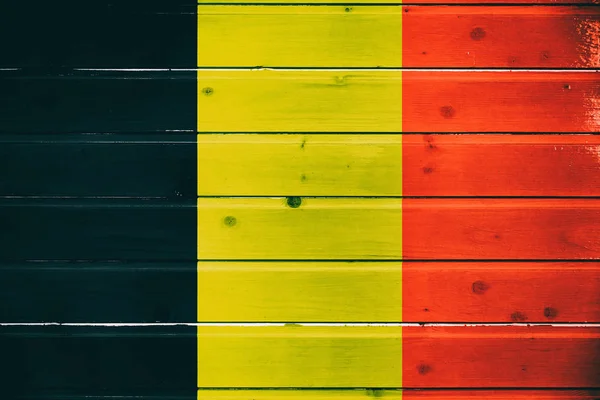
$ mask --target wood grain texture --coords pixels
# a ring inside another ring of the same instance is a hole
[[[595,72],[535,72],[531,71],[511,72],[458,72],[405,71],[403,75],[403,131],[408,132],[594,132],[600,131],[599,110],[600,76]]]
[[[198,6],[198,67],[257,67],[402,67],[402,7],[394,6],[299,6]]]
[[[329,400],[343,398],[361,400],[367,400],[376,397],[385,397],[391,399],[409,399],[462,400],[478,398],[498,400],[523,399],[538,400],[568,400],[587,399],[592,400],[597,397],[599,391],[589,390],[452,390],[370,389],[324,390],[313,389],[305,390],[282,389],[278,390],[216,390],[198,390],[198,400],[281,400],[292,399]]]
[[[182,133],[96,134],[49,134],[36,135],[26,134],[0,135],[0,172],[4,178],[0,183],[0,196],[37,196],[44,197],[61,196],[84,197],[147,197],[172,199],[176,202],[182,199],[192,199],[196,197],[196,135],[192,133]]]
[[[421,259],[436,260],[487,259],[510,260],[596,259],[600,257],[598,230],[600,219],[599,203],[594,200],[457,199],[312,198],[198,198],[198,258],[207,260],[230,259],[280,259],[284,260],[305,259]]]
[[[321,134],[278,135],[274,134],[239,134],[235,135],[199,134],[198,139],[198,194],[202,196],[248,195],[253,196],[467,196],[600,196],[600,137],[593,135],[509,135],[488,134],[436,135]]]
[[[0,6],[0,37],[16,39],[3,41],[0,68],[38,68],[45,71],[65,68],[195,68],[196,48],[196,1],[191,0],[130,0],[126,2],[98,1],[92,3],[67,0],[56,0],[52,2],[36,2],[35,7],[23,2],[4,2]]]
[[[402,217],[401,202],[397,199],[328,199],[318,198],[302,199],[298,208],[295,199],[271,198],[238,199],[234,198],[198,198],[198,258],[207,260],[230,259],[355,259],[402,258]]]
[[[198,139],[198,194],[203,196],[246,195],[254,196],[277,195],[328,195],[381,196],[402,194],[402,164],[403,152],[401,135],[353,134],[316,134],[290,135],[254,134],[240,135],[199,134]]]
[[[600,137],[595,135],[491,135],[403,135],[403,189],[406,196],[598,196],[600,192]]]
[[[235,327],[203,326],[198,328],[198,387],[372,387],[379,388],[394,387],[425,388],[476,387],[485,388],[514,387],[516,382],[521,388],[552,387],[591,388],[600,385],[598,352],[600,341],[600,332],[597,328],[549,327],[405,327],[379,326],[297,326]]]
[[[198,8],[198,65],[202,67],[404,67],[433,67],[594,68],[600,66],[600,10],[596,7],[570,7],[464,6],[458,7],[436,6],[317,6],[235,6],[229,5],[211,6],[205,5]]]
[[[355,132],[377,132],[398,131],[402,130],[402,73],[391,71],[366,72],[362,71],[285,71],[263,70],[220,71],[198,70],[198,132],[252,132],[256,131],[283,132],[321,131],[330,132],[350,131]]]
[[[598,4],[598,0],[511,0],[509,4],[524,5],[537,5],[550,4],[554,5],[563,4],[570,4],[583,5]],[[467,4],[478,4],[482,5],[491,4],[507,4],[507,0],[448,0],[443,4],[456,4],[460,5]],[[259,2],[255,0],[242,0],[235,3],[251,5],[254,4],[298,4],[298,1],[287,0],[283,1],[279,0],[267,0]],[[401,4],[404,2],[393,0],[360,0],[358,1],[353,1],[352,4],[363,4],[367,5],[374,4]],[[223,4],[232,3],[232,0],[198,0],[198,4]],[[407,4],[440,4],[439,0],[412,0],[403,3]],[[324,0],[306,0],[301,4],[323,4]],[[331,1],[327,1],[326,4],[347,4],[347,2],[340,0],[335,0]]]
[[[536,259],[544,260],[563,259],[598,259],[600,255],[600,240],[598,226],[600,222],[600,212],[599,203],[594,200],[528,200],[522,199],[494,200],[490,199],[430,200],[404,199],[403,204],[403,258],[408,259]]]
[[[3,263],[0,267],[0,303],[11,305],[0,309],[0,321],[5,322],[35,323],[40,322],[97,323],[151,323],[187,322],[194,321],[196,316],[196,262],[133,263],[117,262],[61,262]]]
[[[462,322],[492,323],[505,322],[600,322],[599,263],[513,262],[509,263],[483,262],[474,263],[420,262],[199,262],[198,267],[198,322]]]
[[[197,96],[194,71],[172,71],[164,70],[142,71],[55,71],[51,69],[36,73],[27,70],[9,71],[0,71],[0,107],[3,111],[0,115],[0,133],[16,134],[31,133],[43,134],[76,133],[108,133],[112,132],[135,133],[195,131]]]
[[[2,199],[0,203],[0,261],[48,260],[151,261],[196,261],[196,210],[193,203],[183,201],[176,203],[167,200],[113,199],[108,200],[86,199],[54,199],[50,200],[30,199]]]
[[[506,72],[438,71],[367,71],[345,70],[325,71],[267,70],[215,71],[199,70],[198,75],[198,131],[203,132],[462,132],[592,132],[600,129],[598,118],[600,82],[595,72]]]
[[[122,326],[118,327],[96,326],[1,326],[0,331],[0,349],[3,355],[2,367],[3,375],[3,395],[10,399],[30,398],[39,399],[76,399],[80,396],[93,396],[111,398],[126,396],[164,396],[168,399],[177,399],[181,396],[196,396],[196,379],[195,328],[187,326]]]
[[[471,6],[452,7],[438,6],[405,6],[402,18],[403,38],[402,59],[404,67],[473,67],[548,68],[597,68],[600,64],[600,9],[596,7],[575,7]]]

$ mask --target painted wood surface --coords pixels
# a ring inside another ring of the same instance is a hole
[[[600,284],[599,263],[533,262],[313,262],[199,262],[198,267],[198,322],[471,322],[483,323],[514,322],[600,322],[600,296],[597,289]]]
[[[198,194],[202,196],[402,196],[600,196],[600,137],[595,135],[522,135],[474,134],[447,135],[339,134],[238,134],[234,135],[198,134]]]
[[[427,67],[592,68],[600,66],[600,8],[586,7],[448,6],[345,6],[242,6],[220,5],[198,7],[198,66],[203,67]]]
[[[126,133],[138,133],[196,131],[196,101],[195,72],[159,70],[141,71],[122,70],[114,71],[81,71],[77,70],[61,71],[48,70],[41,72],[24,70],[0,71],[0,107],[3,111],[0,115],[0,133],[16,134],[103,133],[119,132]]]
[[[307,399],[314,400],[330,400],[343,398],[361,400],[366,400],[375,397],[385,397],[391,399],[436,399],[461,400],[477,398],[500,400],[519,399],[544,400],[558,400],[593,399],[598,396],[598,392],[591,390],[415,390],[407,389],[403,390],[385,389],[320,390],[256,390],[248,389],[244,390],[211,390],[198,390],[198,400],[248,400],[252,399],[263,400]]]
[[[10,305],[0,308],[0,321],[16,323],[62,322],[67,323],[165,323],[194,321],[196,317],[196,262],[121,262],[117,261],[91,262],[74,261],[17,263],[3,261],[0,265],[0,303]]]
[[[195,374],[197,360],[194,349],[196,340],[195,328],[187,326],[25,326],[1,326],[0,331],[0,350],[3,354],[2,365],[3,397],[11,399],[29,398],[38,399],[76,399],[80,396],[96,396],[100,398],[112,398],[124,396],[163,396],[167,399],[177,399],[184,396],[196,395]]]
[[[0,219],[2,226],[0,233],[0,261],[53,260],[142,261],[196,261],[196,211],[193,201],[174,203],[168,200],[134,199],[62,199],[1,199],[0,204]]]
[[[321,326],[233,326],[202,326],[198,328],[198,387],[369,387],[382,388],[403,386],[411,388],[424,387],[479,387],[483,388],[514,387],[516,382],[521,388],[552,387],[588,388],[597,386],[600,379],[600,365],[595,353],[599,342],[600,332],[597,328],[505,327],[467,327]]]
[[[482,5],[491,4],[512,4],[525,6],[530,5],[534,5],[551,4],[555,5],[559,4],[592,5],[598,4],[597,0],[512,0],[509,2],[505,0],[447,0],[443,3],[440,3],[439,0],[414,0],[403,2],[395,0],[359,0],[351,2],[354,4],[364,4],[368,5],[389,4],[432,4],[436,5],[441,4],[446,4],[450,5],[455,4],[459,5],[478,4]],[[282,5],[299,4],[297,0],[265,0],[259,2],[255,0],[240,0],[233,4],[245,4],[249,5],[256,4],[277,4]],[[338,4],[336,3],[348,4],[343,0],[336,0],[324,2],[323,0],[305,0],[300,4]],[[202,5],[223,4],[234,3],[230,0],[198,0],[198,4]]]
[[[51,2],[36,2],[35,7],[25,2],[3,2],[0,6],[0,37],[8,39],[2,41],[2,56],[0,60],[0,68],[32,68],[46,72],[63,68],[195,68],[196,50],[196,11],[197,4],[195,0],[130,0],[123,2],[104,1],[86,2],[67,0],[56,0]]]
[[[597,116],[599,108],[598,93],[600,82],[595,72],[541,72],[401,71],[315,70],[262,70],[225,71],[198,70],[198,131],[203,132],[482,132],[595,132],[600,126]]]
[[[285,198],[198,198],[198,258],[205,260],[231,259],[242,260],[346,259],[355,260],[368,259],[487,260],[511,260],[596,259],[600,257],[598,230],[600,219],[599,203],[595,200],[455,199],[314,198],[289,197]]]
[[[0,135],[0,173],[4,174],[0,186],[0,196],[26,196],[49,197],[65,196],[76,197],[135,197],[171,199],[175,202],[196,197],[196,135],[192,133],[170,133],[106,134],[11,134]]]

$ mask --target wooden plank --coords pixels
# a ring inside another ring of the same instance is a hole
[[[23,2],[4,2],[0,6],[0,36],[15,39],[3,41],[0,68],[37,68],[45,70],[60,68],[195,68],[196,50],[196,0],[165,0],[114,2],[109,1],[79,2],[68,0],[56,0],[51,2],[36,2],[35,8]]]
[[[403,204],[403,255],[405,259],[535,259],[545,260],[562,259],[600,259],[600,240],[598,226],[600,222],[600,203],[594,200],[526,200],[522,199],[494,200],[490,199],[430,200],[404,199]]]
[[[403,317],[406,322],[420,321],[425,322],[532,322],[544,323],[565,322],[600,322],[600,285],[599,262],[477,262],[466,263],[454,262],[404,262],[402,265]]]
[[[600,175],[598,171],[600,148],[600,137],[593,135],[513,135],[487,134],[437,135],[309,134],[286,135],[270,134],[239,134],[235,135],[199,134],[198,139],[198,194],[202,196],[221,196],[236,195],[261,196],[426,196],[600,196]]]
[[[600,196],[600,177],[598,166],[600,159],[600,137],[593,135],[487,135],[403,135],[403,194],[410,196]]]
[[[251,132],[258,131],[281,132],[292,131],[297,132],[317,130],[328,132],[350,131],[354,132],[375,131],[379,132],[398,131],[402,130],[402,73],[394,71],[285,71],[263,70],[222,71],[198,70],[198,132]]]
[[[359,260],[364,259],[452,259],[509,260],[598,259],[600,255],[599,238],[600,204],[595,200],[483,199],[434,199],[308,198],[291,197],[287,198],[198,198],[198,258],[205,260],[232,259],[272,260],[321,259]]]
[[[530,71],[512,72],[452,72],[408,71],[403,73],[403,128],[405,132],[594,132],[600,131],[599,110],[600,76],[595,72],[534,72]]]
[[[192,199],[196,197],[196,135],[192,133],[165,133],[161,134],[142,133],[133,135],[119,134],[101,134],[97,135],[81,134],[0,135],[0,170],[9,171],[0,184],[0,196],[27,196],[50,197],[57,196],[102,197],[141,197],[166,198],[178,201],[185,198]]]
[[[198,65],[202,67],[380,67],[429,67],[594,68],[600,66],[600,53],[599,36],[600,10],[596,7],[567,7],[465,6],[458,7],[438,6],[321,6],[291,6],[205,5],[198,8]]]
[[[504,6],[484,7],[406,6],[402,17],[403,37],[403,67],[478,67],[543,68],[597,68],[600,64],[600,9],[596,7],[538,7]]]
[[[112,398],[124,396],[165,396],[171,400],[196,395],[196,341],[195,328],[188,326],[111,326],[1,326],[0,331],[0,349],[3,355],[3,395],[11,399],[29,398],[40,399],[71,399],[80,396],[96,396],[100,398]]]
[[[328,71],[262,70],[214,71],[198,70],[198,131],[203,132],[478,132],[592,132],[600,129],[598,118],[600,82],[595,72],[455,71],[372,71],[340,70]]]
[[[212,389],[212,390],[198,390],[198,400],[294,400],[298,399],[319,400],[330,400],[343,398],[347,399],[366,400],[376,397],[383,397],[399,400],[403,399],[462,400],[478,398],[500,400],[520,399],[537,400],[570,400],[587,399],[592,400],[598,396],[599,392],[594,390],[422,390],[374,389],[320,390],[316,389],[302,390],[287,389],[271,390],[246,389],[242,390],[224,390]]]
[[[402,217],[401,202],[397,199],[385,199],[261,198],[244,199],[228,198],[198,198],[198,258],[207,260],[230,259],[377,259],[402,258]]]
[[[197,96],[194,71],[171,71],[163,70],[141,71],[80,71],[54,72],[49,69],[37,74],[24,70],[12,71],[0,71],[0,107],[3,111],[0,115],[0,133],[18,134],[25,133],[52,134],[65,133],[100,133],[121,132],[125,133],[195,131]]]
[[[554,387],[590,388],[600,386],[600,367],[597,355],[600,333],[598,328],[504,326],[500,327],[409,327],[387,326],[199,326],[198,331],[198,387],[304,387],[361,388],[420,387],[425,388],[476,387],[487,388],[514,387],[516,383],[523,388]]]
[[[300,195],[381,196],[402,194],[402,164],[403,152],[401,135],[351,135],[337,134],[273,135],[269,134],[251,135],[237,135],[199,134],[198,139],[198,195],[248,195],[252,196],[275,195]]]
[[[563,4],[575,4],[579,5],[598,4],[597,0],[512,0],[509,2],[506,0],[447,0],[443,4],[455,4],[459,5],[468,4],[478,4],[482,5],[491,4],[504,4],[529,5],[535,5],[550,4],[554,5]],[[388,4],[432,4],[436,5],[440,4],[439,0],[413,0],[404,2],[396,0],[360,0],[351,2],[354,4],[363,4],[367,5]],[[235,2],[235,4],[243,4],[247,5],[258,4],[280,4],[284,5],[293,4],[298,4],[298,0],[265,0],[261,1],[253,0],[241,0]],[[304,0],[301,4],[347,4],[347,2],[340,0],[334,0],[325,2],[322,0]],[[232,0],[198,0],[198,3],[204,7],[204,4],[223,4],[234,3]]]
[[[159,200],[112,199],[108,200],[86,199],[56,199],[50,200],[28,199],[2,199],[0,203],[0,219],[2,226],[0,233],[0,261],[44,260],[155,261],[196,261],[196,209],[193,203],[183,201],[175,204],[171,201]]]
[[[11,305],[0,309],[0,321],[17,323],[58,322],[81,323],[114,323],[185,322],[194,321],[196,314],[196,262],[143,263],[114,262],[63,262],[3,263],[0,267],[0,302]]]
[[[296,6],[199,6],[198,11],[198,67],[257,67],[402,67],[402,7],[396,6]]]
[[[482,262],[476,263],[438,262],[199,262],[198,267],[198,322],[482,322],[486,323],[509,322],[600,322],[600,263],[516,262],[512,263]]]

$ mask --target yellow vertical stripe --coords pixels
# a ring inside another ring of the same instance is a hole
[[[200,390],[198,393],[198,400],[374,400],[373,398],[385,397],[386,400],[402,400],[402,390],[368,389],[342,390],[305,390],[299,391],[294,389],[284,390],[212,390]]]
[[[402,387],[402,328],[397,326],[256,326],[255,322],[400,322],[402,318],[402,199],[378,196],[402,196],[402,71],[377,69],[378,67],[402,67],[402,8],[395,6],[260,6],[200,5],[198,9],[198,133],[198,221],[198,260],[198,273],[198,322],[249,322],[245,325],[205,326],[198,327],[198,388],[275,387]],[[342,397],[381,397],[382,390],[308,391],[199,391],[198,397],[307,397],[312,400]],[[394,260],[398,262],[345,262],[333,260],[380,260]],[[386,391],[386,397],[401,398],[401,391]],[[264,262],[260,260],[301,260]],[[267,67],[291,67],[276,70]]]

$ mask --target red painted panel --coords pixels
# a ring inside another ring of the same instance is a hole
[[[403,332],[403,386],[410,388],[427,387],[431,388],[476,387],[520,387],[524,388],[579,387],[598,387],[600,383],[600,328],[502,326],[498,327],[428,327],[404,327]]]
[[[600,66],[600,7],[543,7],[497,6],[493,7],[471,6],[454,7],[442,6],[405,6],[403,16],[403,67],[485,67],[594,68]]]
[[[403,322],[535,322],[542,323],[565,322],[600,322],[600,263],[533,262],[404,262],[402,268]]]
[[[600,397],[600,391],[594,390],[494,390],[415,390],[404,390],[401,397],[406,400],[509,400],[594,400]]]
[[[539,72],[521,71],[517,72],[477,71],[404,71],[403,76],[403,132],[585,132],[600,131],[600,75],[594,72]]]
[[[403,192],[406,196],[600,196],[600,135],[545,135],[463,134],[459,135],[403,135]]]
[[[528,199],[403,199],[403,259],[477,259],[481,260],[510,259],[538,259],[542,260],[563,259],[600,259],[600,202],[596,200],[550,200]]]

